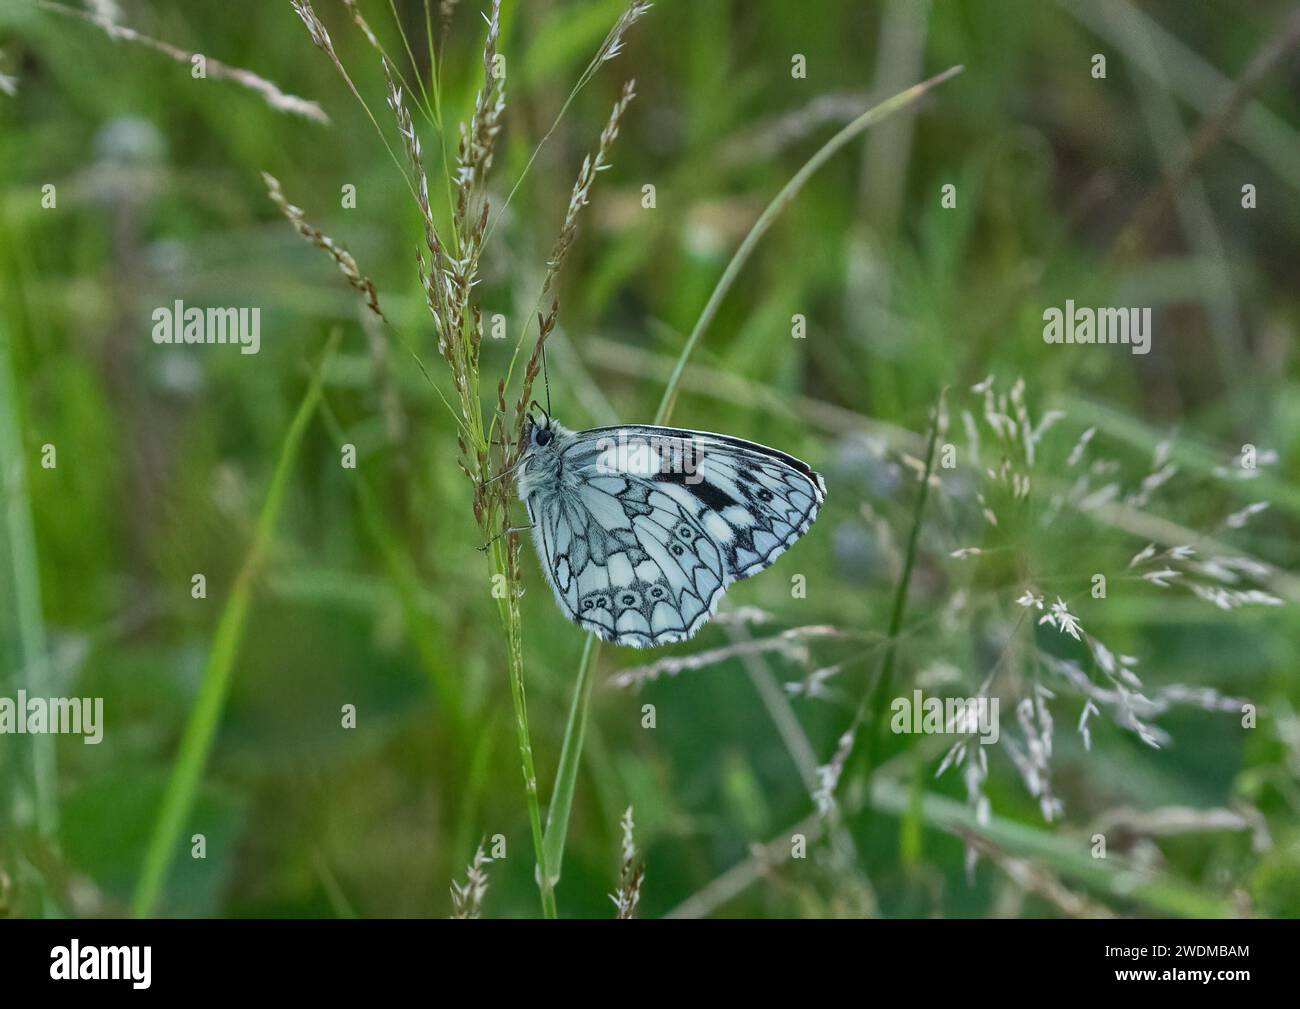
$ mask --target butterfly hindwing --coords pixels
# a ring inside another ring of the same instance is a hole
[[[763,570],[808,529],[824,499],[824,484],[816,473],[791,456],[740,439],[677,429],[633,425],[566,433],[554,461],[538,456],[537,475],[527,474],[521,483],[542,565],[562,609],[570,619],[605,639],[637,648],[687,640],[709,619],[729,584]],[[611,455],[610,446],[649,443],[672,446],[679,455],[646,468],[633,454]]]
[[[689,638],[713,610],[727,583],[722,558],[691,511],[646,481],[626,480],[584,485],[571,502],[536,491],[529,507],[542,534],[538,544],[546,573],[566,616],[605,639],[643,647]],[[584,519],[575,525],[568,516],[585,508]]]

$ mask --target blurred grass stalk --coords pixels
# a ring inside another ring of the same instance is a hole
[[[878,677],[866,692],[856,716],[852,732],[856,735],[858,728],[869,715],[874,700],[878,697],[888,697],[894,678],[898,641],[900,636],[916,559],[920,532],[928,499],[937,442],[944,425],[944,394],[942,391],[933,413],[924,463],[905,551],[903,567],[895,593],[887,635],[887,641]],[[889,708],[883,708],[878,714],[863,748],[866,776],[871,774],[872,748],[877,737],[883,735],[888,720]]]
[[[386,519],[380,502],[361,471],[353,473],[352,486],[357,496],[360,516],[366,531],[376,546],[395,587],[402,613],[402,618],[410,632],[409,639],[420,660],[457,743],[467,740],[470,734],[459,686],[441,655],[442,643],[434,641],[429,631],[430,621],[420,602],[421,584],[413,563]],[[339,451],[348,443],[348,438],[327,397],[322,395],[319,407],[321,419]]]
[[[15,388],[11,346],[4,324],[0,319],[0,485],[4,506],[4,548],[11,565],[15,615],[23,670],[20,685],[33,697],[45,697],[50,695],[48,652],[41,603],[40,575],[28,491],[18,399]],[[28,734],[30,782],[22,782],[17,760],[4,771],[12,777],[12,804],[0,817],[0,824],[21,823],[30,813],[18,799],[28,793],[31,817],[40,838],[54,845],[58,829],[57,784],[53,735],[45,733]],[[46,917],[57,913],[36,876]]]
[[[781,212],[792,202],[810,178],[840,150],[868,128],[902,110],[965,69],[959,64],[882,102],[846,125],[811,156],[772,200],[748,232],[722,274],[674,364],[653,422],[666,425],[671,418],[687,363],[754,250]],[[544,887],[553,890],[560,880],[565,843],[588,714],[594,669],[599,649],[594,635],[588,635],[579,668],[579,675],[564,736],[543,846],[544,859],[543,872]]]
[[[149,842],[131,903],[134,917],[149,917],[156,907],[187,818],[191,812],[223,710],[256,581],[287,491],[289,476],[307,428],[321,400],[324,374],[342,332],[335,328],[284,439],[251,544],[221,614],[199,690],[182,737],[180,747]]]
[[[1121,857],[1113,854],[1104,859],[1094,858],[1078,838],[1058,836],[1030,825],[999,816],[991,816],[987,823],[980,823],[974,811],[964,803],[934,794],[925,794],[917,800],[908,784],[877,777],[869,785],[869,806],[877,812],[896,815],[904,819],[914,815],[929,826],[961,838],[971,836],[981,838],[998,849],[1020,857],[1038,858],[1049,870],[1112,899],[1131,901],[1164,914],[1203,919],[1234,917],[1232,903],[1162,871],[1140,868]],[[782,838],[789,850],[788,834]]]
[[[975,838],[1011,857],[1037,859],[1049,872],[1086,887],[1089,891],[1168,915],[1202,919],[1220,919],[1234,916],[1235,910],[1228,899],[1204,891],[1164,870],[1138,867],[1118,854],[1097,860],[1076,837],[1058,835],[993,813],[983,824],[966,803],[928,792],[918,799],[910,783],[901,782],[883,766],[868,784],[860,778],[842,801],[847,815],[858,815],[864,808],[903,819],[916,815],[926,826],[964,840]],[[816,812],[774,834],[771,839],[666,914],[669,918],[696,918],[710,915],[790,858],[792,834],[804,834],[810,842],[818,840],[830,825],[829,819]]]

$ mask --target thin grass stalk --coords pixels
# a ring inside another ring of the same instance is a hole
[[[422,112],[428,121],[441,132],[441,126],[435,119],[428,91],[419,72],[418,63],[412,50],[394,0],[390,0],[388,5],[408,59],[423,103]],[[356,23],[362,28],[372,46],[387,60],[388,56],[356,7],[355,0],[344,0]]]
[[[888,631],[888,635],[879,676],[865,694],[856,721],[860,725],[865,719],[876,696],[886,696],[892,684],[896,665],[897,648],[909,594],[911,579],[915,564],[920,530],[923,523],[943,409],[942,396],[932,419],[927,446],[924,471],[914,508],[905,552],[904,563],[895,594]],[[869,755],[874,733],[868,738],[866,751]]]
[[[764,211],[744,239],[729,263],[705,306],[678,357],[665,389],[656,418],[656,423],[663,423],[672,411],[686,365],[705,331],[712,322],[722,302],[760,240],[781,212],[795,197],[811,177],[836,153],[869,127],[908,106],[965,69],[957,65],[892,97],[869,110],[843,128],[814,154],[791,179]]]
[[[548,812],[544,845],[544,863],[547,882],[552,889],[558,885],[575,789],[578,768],[585,738],[595,666],[599,650],[599,641],[593,633],[587,635],[579,665],[579,672],[564,735],[555,784]]]
[[[491,236],[524,180],[542,149],[554,133],[578,94],[590,83],[601,65],[613,59],[621,52],[627,32],[653,5],[643,0],[634,0],[611,29],[594,56],[565,100],[550,127],[535,147],[524,167],[502,204],[488,226],[485,239]]]
[[[205,54],[205,73],[211,78],[229,80],[260,95],[268,106],[278,111],[300,116],[324,125],[331,122],[318,103],[284,92],[272,82],[246,69],[229,65]],[[189,65],[197,54],[157,39],[147,36],[98,13],[82,10],[49,0],[36,0],[39,8],[66,16],[77,18],[97,26],[114,41],[126,41],[154,51],[177,63]]]
[[[959,64],[883,102],[848,124],[817,151],[772,201],[745,237],[717,283],[689,338],[678,355],[654,419],[654,424],[666,424],[670,419],[687,362],[755,247],[779,214],[794,198],[811,176],[838,151],[867,128],[914,102],[931,90],[962,71]],[[568,826],[588,714],[593,676],[599,653],[599,642],[590,633],[585,644],[565,733],[547,824],[544,848],[543,877],[552,889],[560,880]]]
[[[474,825],[480,817],[488,787],[493,755],[495,751],[500,717],[495,710],[489,710],[484,717],[477,722],[476,735],[465,778],[466,782],[462,792],[456,818],[457,824],[454,842],[451,851],[459,853],[471,851],[477,833]]]
[[[1034,858],[1047,869],[1116,900],[1150,908],[1159,914],[1202,919],[1227,918],[1239,914],[1230,901],[1166,872],[1139,865],[1112,852],[1104,859],[1093,858],[1075,839],[996,815],[983,824],[967,803],[927,792],[920,801],[920,816],[928,826],[961,837],[968,835],[983,838],[1003,851]],[[909,786],[882,777],[871,783],[868,800],[874,812],[902,816],[913,801]],[[786,834],[786,852],[790,849]]]
[[[494,571],[505,576],[504,582],[508,588],[506,596],[498,601],[502,622],[507,632],[509,677],[518,744],[525,783],[525,791],[530,830],[537,869],[537,880],[545,918],[556,918],[557,912],[553,883],[547,869],[538,788],[527,710],[523,666],[521,617],[515,588],[520,582],[518,563],[519,540],[516,533],[508,533],[506,537],[493,543],[491,551]]]
[[[967,803],[927,792],[920,801],[920,817],[929,827],[960,837],[978,837],[1010,854],[1035,859],[1050,870],[1108,897],[1150,909],[1158,914],[1213,919],[1233,917],[1234,909],[1229,901],[1158,869],[1140,868],[1116,853],[1097,860],[1073,838],[994,814],[982,824]],[[812,843],[826,831],[829,822],[816,812],[796,822],[788,824],[750,854],[665,915],[669,918],[695,918],[708,916],[790,859],[792,834],[803,834]],[[909,785],[898,782],[892,775],[879,774],[861,796],[845,798],[846,812],[855,814],[868,805],[879,814],[904,816],[915,801]]]
[[[558,300],[552,298],[549,309],[543,313],[537,309],[553,287],[566,257],[575,240],[580,212],[589,202],[598,174],[609,167],[608,157],[619,132],[621,120],[635,96],[635,80],[630,80],[625,83],[601,134],[595,155],[586,157],[573,188],[564,220],[547,262],[547,269],[540,289],[507,369],[504,384],[509,385],[533,311],[537,314],[538,336],[525,367],[519,398],[516,405],[512,438],[517,452],[522,444],[523,429],[535,381],[541,372],[546,343],[555,328],[558,311]],[[491,438],[499,419],[505,431],[504,406],[489,428]],[[507,469],[518,457],[512,454],[505,458],[504,465]]]
[[[352,288],[364,297],[366,308],[384,324],[385,334],[396,340],[412,359],[427,382],[460,430],[466,430],[465,425],[430,374],[421,357],[398,333],[381,308],[376,288],[372,280],[362,273],[354,257],[342,246],[306,219],[303,210],[288,201],[277,178],[264,171],[261,174],[269,197],[301,238],[327,254]]]
[[[20,417],[8,336],[0,329],[0,493],[4,501],[4,527],[12,573],[16,619],[23,673],[21,684],[32,697],[49,695],[49,667],[47,641],[41,605],[40,573],[23,455]],[[31,779],[30,789],[34,810],[34,826],[39,837],[51,845],[56,843],[58,828],[57,785],[54,737],[47,733],[29,734]],[[52,916],[56,910],[40,882],[44,915]],[[6,824],[15,811],[11,808],[0,815],[0,824]],[[14,796],[18,795],[18,768],[11,767],[15,785]]]
[[[268,549],[303,437],[321,399],[324,372],[342,333],[335,329],[286,434],[248,552],[220,617],[198,694],[183,734],[180,747],[149,841],[130,906],[134,917],[148,917],[154,912],[176,852],[185,823],[192,809],[224,707],[252,596],[252,591]]]
[[[944,425],[944,395],[942,391],[935,407],[930,429],[920,489],[913,507],[912,518],[902,569],[895,592],[893,606],[878,673],[865,689],[851,724],[841,736],[837,750],[828,763],[819,769],[821,784],[814,796],[820,815],[829,816],[838,828],[841,822],[835,794],[850,767],[865,763],[869,776],[873,744],[885,720],[883,711],[875,722],[868,722],[876,698],[888,691],[893,679],[898,644],[902,633],[902,627],[933,468],[937,440]]]
[[[338,56],[328,32],[312,7],[311,0],[291,0],[291,7],[303,22],[314,45],[326,54],[347,87],[362,107],[390,157],[414,197],[416,193],[413,183],[368,104],[362,96]]]
[[[404,549],[390,528],[381,503],[359,469],[350,478],[360,506],[360,514],[364,527],[377,548],[393,582],[412,646],[418,655],[455,739],[462,740],[469,738],[471,729],[466,719],[460,685],[440,655],[440,646],[420,630],[428,624],[419,603],[420,581],[408,551]],[[327,397],[322,396],[319,406],[320,415],[332,440],[340,447],[348,441]]]

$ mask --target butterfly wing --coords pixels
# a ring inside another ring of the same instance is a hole
[[[578,432],[562,454],[563,479],[533,488],[526,499],[540,559],[562,609],[577,624],[619,644],[645,648],[688,639],[709,619],[729,584],[765,569],[810,527],[825,497],[823,479],[798,459],[761,445],[721,435],[669,428],[632,425]]]

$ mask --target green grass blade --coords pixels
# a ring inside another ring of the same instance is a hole
[[[352,485],[358,500],[360,517],[366,530],[379,552],[397,594],[410,642],[419,658],[455,740],[465,740],[470,734],[460,685],[445,658],[445,643],[441,638],[441,627],[434,633],[429,617],[420,607],[420,580],[408,553],[390,527],[377,496],[359,469],[352,472]],[[348,440],[326,397],[322,396],[319,407],[321,417],[336,446],[341,447]]]
[[[898,640],[900,635],[916,559],[920,533],[928,499],[936,447],[943,408],[942,395],[935,409],[927,444],[924,472],[921,479],[906,547],[903,567],[895,594],[888,631],[887,645],[883,656],[880,675],[869,692],[865,695],[863,706],[859,713],[859,719],[866,717],[871,701],[877,693],[886,695],[892,685],[896,661]]]
[[[321,399],[323,374],[340,335],[335,331],[285,436],[252,542],[220,618],[197,697],[185,729],[178,754],[151,835],[131,903],[132,915],[143,918],[152,914],[158,902],[186,820],[190,813],[222,714],[250,604],[253,587],[271,538],[288,486],[290,474],[302,439]]]
[[[544,916],[553,919],[557,915],[554,890],[547,868],[538,786],[529,725],[523,667],[521,619],[517,595],[508,594],[497,601],[502,621],[507,632],[509,675],[513,711],[515,716],[517,739],[524,781],[530,831],[536,865],[536,875]],[[492,545],[491,553],[494,573],[508,579],[507,547],[499,540]]]
[[[27,485],[20,416],[8,336],[0,322],[0,500],[3,504],[4,551],[10,560],[16,621],[23,674],[21,685],[33,696],[44,697],[50,695],[47,641],[41,603],[40,574]],[[28,735],[30,747],[30,787],[37,835],[53,844],[58,828],[57,791],[54,738],[45,732]],[[0,824],[9,820],[10,809],[0,816]],[[53,914],[54,908],[46,901],[45,914]]]
[[[591,691],[599,645],[595,635],[588,634],[579,665],[579,674],[565,730],[555,786],[548,811],[544,844],[544,864],[551,889],[559,882],[578,769],[585,736]]]
[[[959,64],[892,97],[867,111],[844,127],[816,152],[787,183],[767,207],[743,240],[720,278],[677,359],[656,415],[656,423],[665,423],[672,410],[686,365],[707,328],[712,322],[721,304],[761,239],[780,213],[790,204],[810,178],[836,153],[868,128],[911,104],[964,69]]]
[[[1094,859],[1083,839],[1058,835],[996,815],[980,824],[973,809],[958,801],[927,792],[920,799],[921,818],[929,826],[961,836],[974,835],[1012,854],[1034,858],[1053,872],[1111,898],[1127,900],[1165,914],[1208,919],[1236,916],[1226,900],[1163,873],[1139,870],[1117,855]],[[876,812],[906,816],[913,801],[908,785],[878,777],[870,787],[870,805]]]

